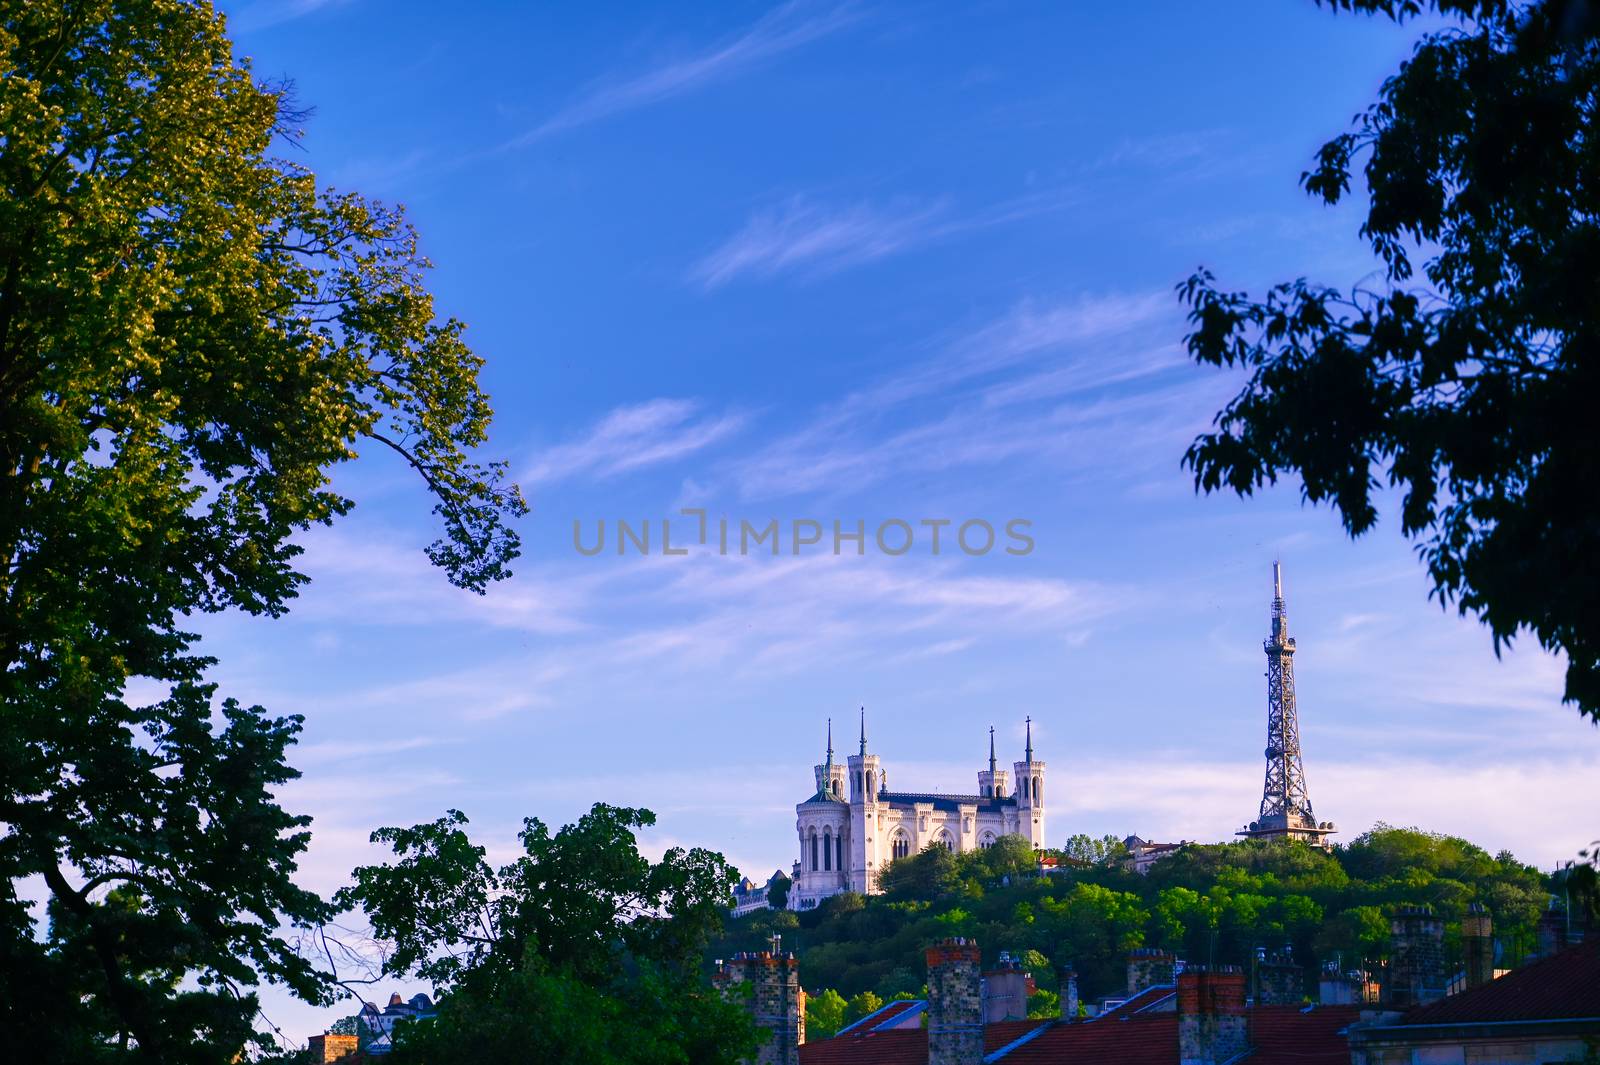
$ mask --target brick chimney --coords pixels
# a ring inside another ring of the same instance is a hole
[[[1173,984],[1177,961],[1175,954],[1157,948],[1139,948],[1130,952],[1127,961],[1127,993],[1130,997],[1150,987]]]
[[[1223,1065],[1249,1050],[1248,1025],[1245,1007],[1246,974],[1237,967],[1188,966],[1177,977],[1179,1065]]]
[[[1388,1004],[1395,1008],[1407,1008],[1428,1003],[1444,997],[1446,984],[1443,944],[1443,922],[1433,914],[1431,907],[1406,907],[1396,912],[1391,921],[1391,956],[1388,989]]]
[[[979,968],[981,951],[974,940],[963,938],[947,938],[926,949],[928,1000],[928,1065],[981,1065],[983,1057],[983,1008]]]
[[[1487,910],[1479,903],[1472,903],[1462,921],[1461,933],[1465,960],[1466,988],[1473,988],[1489,982],[1494,978],[1494,947],[1492,919]]]
[[[714,986],[730,997],[749,994],[748,1002],[757,1024],[770,1033],[754,1059],[757,1065],[799,1065],[799,1045],[804,1044],[804,1016],[805,996],[799,985],[797,960],[793,952],[740,952],[727,962],[720,962],[712,978]],[[742,985],[751,984],[748,993]]]
[[[1072,1020],[1077,1018],[1080,1006],[1080,1000],[1078,984],[1078,975],[1070,963],[1062,963],[1057,970],[1061,1015],[1064,1020]]]
[[[1257,962],[1255,1003],[1259,1005],[1300,1005],[1305,998],[1303,969],[1294,961],[1291,951],[1287,948],[1282,952],[1262,954]]]

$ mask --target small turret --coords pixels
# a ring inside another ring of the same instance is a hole
[[[981,796],[992,798],[1003,798],[1007,795],[1008,775],[1007,770],[999,769],[995,751],[994,728],[991,724],[989,731],[989,749],[988,770],[978,772],[979,787],[978,792]]]

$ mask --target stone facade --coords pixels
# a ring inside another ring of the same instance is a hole
[[[795,863],[788,906],[796,911],[813,908],[823,899],[842,892],[877,893],[879,872],[893,860],[937,844],[959,853],[988,847],[1005,835],[1021,835],[1037,849],[1045,847],[1046,763],[1034,757],[1029,719],[1024,760],[1013,763],[1013,777],[998,768],[992,737],[988,769],[978,772],[979,790],[974,794],[894,792],[889,789],[886,770],[877,754],[868,752],[863,719],[859,751],[841,764],[834,762],[830,726],[827,758],[814,768],[814,793],[796,806],[799,860]]]
[[[1422,1005],[1444,997],[1447,982],[1443,945],[1443,921],[1434,915],[1430,907],[1408,907],[1398,911],[1391,920],[1391,953],[1387,1000],[1389,1005],[1397,1009]]]
[[[1305,999],[1304,972],[1289,953],[1285,952],[1265,955],[1257,965],[1255,1002],[1260,1005],[1298,1005]]]
[[[359,1043],[358,1037],[353,1034],[343,1034],[327,1033],[311,1036],[308,1040],[310,1060],[318,1065],[324,1065],[350,1057],[357,1052]]]
[[[1178,960],[1175,954],[1156,948],[1139,948],[1130,952],[1127,961],[1127,993],[1130,997],[1150,987],[1161,985],[1170,985],[1174,983]]]
[[[1191,965],[1178,975],[1177,996],[1179,1055],[1180,1065],[1222,1065],[1241,1055],[1249,1048],[1248,1025],[1245,1002],[1246,976],[1239,968],[1228,966],[1212,968]]]
[[[1471,988],[1485,984],[1494,978],[1494,947],[1492,919],[1487,911],[1481,904],[1473,903],[1462,920],[1461,933],[1465,964],[1466,987]]]
[[[978,944],[969,939],[950,937],[926,949],[928,1000],[928,1065],[981,1065],[984,1054],[983,998]]]
[[[757,1024],[768,1031],[769,1035],[754,1059],[756,1065],[800,1065],[799,1047],[805,1042],[805,995],[799,984],[797,959],[792,952],[737,953],[730,961],[720,963],[713,977],[713,985],[729,996],[746,996]]]

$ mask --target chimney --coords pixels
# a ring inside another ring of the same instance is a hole
[[[1078,975],[1070,963],[1063,963],[1057,970],[1060,1000],[1061,1018],[1068,1021],[1078,1018],[1080,1003],[1078,984]]]
[[[928,1000],[928,1065],[981,1065],[983,1057],[983,1007],[979,974],[980,952],[975,940],[963,938],[947,938],[926,949]]]
[[[757,1024],[770,1033],[756,1054],[755,1065],[799,1065],[799,1046],[804,1043],[804,994],[799,987],[797,959],[792,952],[740,952],[727,962],[720,962],[712,978],[713,986],[730,997],[747,994],[742,985],[750,984],[748,1003]]]
[[[1340,971],[1338,961],[1325,964],[1319,983],[1319,1000],[1322,1005],[1375,1005],[1379,1002],[1378,986],[1366,972],[1356,970]]]
[[[1261,954],[1257,967],[1255,1004],[1260,1005],[1300,1005],[1305,999],[1303,972],[1293,959],[1291,952],[1287,947],[1282,953]]]
[[[1492,919],[1487,910],[1479,903],[1472,903],[1462,921],[1461,932],[1465,961],[1466,987],[1470,989],[1490,982],[1494,977],[1494,947]]]
[[[1391,956],[1389,990],[1389,1004],[1396,1008],[1407,1008],[1432,1002],[1445,996],[1446,982],[1443,949],[1443,924],[1429,906],[1402,908],[1391,919]]]
[[[1001,952],[996,969],[983,973],[983,1019],[985,1024],[1001,1021],[1027,1019],[1028,999],[1036,990],[1033,978],[1009,952]]]
[[[1245,1005],[1246,975],[1237,967],[1188,966],[1177,976],[1179,1065],[1224,1065],[1248,1051],[1249,1045]]]
[[[1127,993],[1130,997],[1150,987],[1161,985],[1171,985],[1174,981],[1177,959],[1175,955],[1164,950],[1152,948],[1139,948],[1130,952],[1127,961]]]

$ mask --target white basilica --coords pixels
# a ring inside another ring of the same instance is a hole
[[[936,844],[957,852],[985,848],[1007,833],[1024,836],[1037,850],[1045,845],[1045,763],[1034,759],[1029,718],[1024,760],[1013,764],[1017,788],[1011,790],[1008,771],[997,768],[992,727],[988,769],[979,772],[977,794],[891,792],[878,755],[868,753],[863,712],[859,753],[842,765],[834,763],[830,721],[826,762],[815,767],[815,793],[796,807],[800,857],[795,866],[787,906],[797,910],[813,908],[824,898],[845,891],[876,893],[878,871],[890,861]]]

